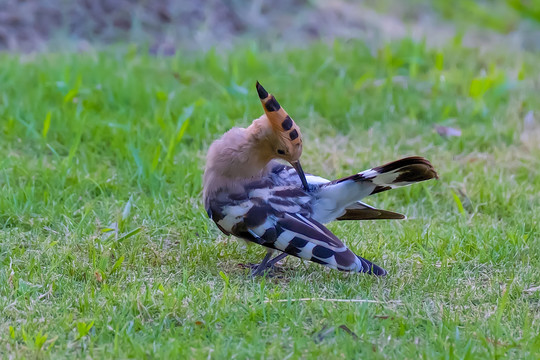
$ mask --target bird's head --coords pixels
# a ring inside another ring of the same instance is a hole
[[[305,190],[310,191],[309,186],[299,160],[302,153],[302,136],[299,128],[287,113],[279,104],[273,95],[267,93],[265,89],[257,81],[256,88],[265,112],[262,116],[254,120],[250,126],[245,129],[241,128],[233,128],[211,144],[207,154],[207,160],[203,179],[204,195],[205,199],[220,189],[227,188],[231,189],[237,187],[244,180],[250,180],[268,170],[267,165],[273,159],[282,159],[290,163],[295,169]]]

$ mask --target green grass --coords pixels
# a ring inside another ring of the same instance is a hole
[[[463,48],[458,41],[436,50],[404,39],[372,51],[359,42],[337,42],[332,46],[314,44],[305,49],[271,53],[252,47],[221,55],[214,52],[192,56],[181,53],[172,58],[153,58],[136,49],[79,54],[1,55],[0,68],[0,357],[22,358],[336,358],[538,358],[540,351],[540,292],[524,291],[540,284],[540,146],[520,141],[525,113],[534,111],[540,123],[540,65],[537,54],[484,52]],[[328,227],[359,254],[385,267],[391,273],[384,279],[329,270],[321,266],[288,258],[279,277],[252,279],[240,264],[259,262],[265,250],[224,237],[207,217],[200,200],[205,152],[212,140],[234,125],[244,126],[263,112],[253,86],[257,79],[272,92],[303,129],[305,149],[303,160],[305,170],[334,178],[415,153],[430,158],[440,174],[440,180],[380,194],[367,200],[371,204],[407,214],[409,220],[332,224]],[[434,131],[435,124],[461,128],[462,137],[443,138]],[[307,297],[375,300],[379,303],[292,300]]]

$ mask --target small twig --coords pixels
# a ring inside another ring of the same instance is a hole
[[[44,226],[43,228],[48,231],[53,232],[54,234],[58,234],[60,233],[56,231],[47,226]]]
[[[540,292],[540,286],[536,286],[525,290],[522,291],[528,293]]]
[[[359,338],[356,333],[355,333],[348,327],[345,325],[343,324],[338,327],[339,328],[343,330],[350,335],[356,340],[360,339]]]
[[[321,298],[307,298],[287,299],[265,300],[264,299],[263,303],[272,303],[293,302],[316,301],[338,302],[361,303],[368,303],[387,304],[391,303],[396,304],[402,304],[401,300],[390,300],[385,302],[381,301],[365,299],[335,299]]]
[[[38,297],[38,300],[40,300],[46,297],[48,298],[51,294],[52,296],[52,284],[50,284],[49,289],[46,293],[43,294]]]

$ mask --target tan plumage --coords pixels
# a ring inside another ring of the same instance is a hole
[[[274,149],[277,137],[269,123],[266,115],[262,115],[247,128],[233,128],[227,132],[219,139],[213,142],[208,150],[206,166],[203,181],[203,196],[206,202],[209,197],[220,190],[226,189],[233,192],[240,186],[254,179],[264,176],[268,171],[266,167],[270,160],[277,157]]]

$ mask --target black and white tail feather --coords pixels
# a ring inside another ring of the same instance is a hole
[[[219,193],[209,203],[208,214],[225,234],[230,234],[259,244],[268,248],[268,254],[254,274],[258,274],[288,254],[342,271],[361,272],[382,276],[387,274],[386,270],[355,254],[322,224],[336,220],[404,219],[403,215],[393,212],[377,209],[359,201],[365,197],[384,191],[437,177],[437,173],[429,161],[421,157],[408,157],[340,179],[331,181],[307,173],[306,178],[310,187],[310,192],[304,190],[294,169],[273,161],[268,166],[268,175],[259,180],[247,183],[242,193],[235,194]],[[274,259],[269,259],[276,251],[283,252]]]

